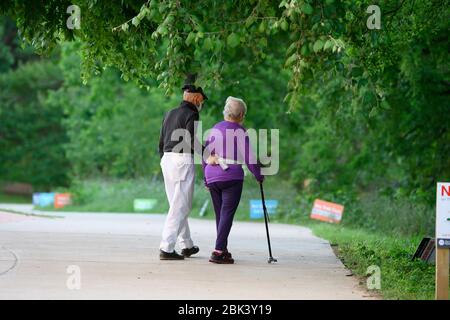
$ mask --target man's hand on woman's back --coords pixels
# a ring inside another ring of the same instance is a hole
[[[219,159],[217,155],[211,155],[207,158],[206,163],[209,165],[218,165],[219,163]]]

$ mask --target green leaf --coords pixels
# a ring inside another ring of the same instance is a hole
[[[369,114],[369,118],[375,117],[378,113],[379,115],[379,109],[377,107],[373,107],[370,112]]]
[[[227,38],[227,44],[231,47],[233,48],[239,45],[240,43],[240,36],[235,33],[231,33]]]
[[[126,24],[122,24],[121,29],[122,27],[122,30],[126,32],[127,31],[129,27],[128,23],[124,23]]]
[[[151,14],[146,17],[148,18],[152,18],[156,17],[159,13],[158,10],[154,9],[152,9],[150,13]]]
[[[256,19],[254,18],[256,17],[252,15],[250,16],[246,19],[245,26],[247,28],[248,28],[254,23]]]
[[[161,4],[157,6],[157,7],[159,11],[159,13],[163,13],[166,9],[167,5],[166,5],[163,3],[161,3]]]
[[[283,31],[287,31],[289,27],[289,24],[288,23],[284,18],[281,23],[281,27]]]
[[[189,46],[194,40],[196,36],[197,35],[193,32],[190,32],[185,41],[186,45]]]
[[[390,104],[385,100],[384,99],[381,103],[381,106],[383,109],[390,110],[391,108]]]
[[[291,54],[293,50],[297,47],[297,42],[293,42],[288,48],[286,52],[287,55]]]
[[[207,51],[211,50],[213,48],[213,44],[211,38],[209,37],[207,37],[204,42],[204,49]]]
[[[215,53],[219,53],[221,50],[223,46],[223,42],[219,39],[216,39],[214,43],[214,49]]]
[[[163,35],[167,34],[168,30],[164,25],[160,25],[157,29],[158,32]]]
[[[332,48],[333,44],[333,41],[330,39],[326,41],[324,45],[324,51]]]
[[[140,21],[138,17],[134,17],[132,20],[132,24],[136,27],[139,25]]]
[[[285,64],[286,68],[287,67],[291,65],[297,58],[298,57],[297,53],[292,54],[286,61]]]
[[[279,8],[283,7],[287,7],[288,6],[287,1],[283,1],[285,0],[281,1],[280,5],[279,3]]]
[[[322,40],[318,39],[318,41],[317,39],[313,46],[313,49],[315,53],[319,52],[323,48],[324,44]]]
[[[308,56],[310,52],[308,47],[308,43],[306,43],[302,46],[301,50],[301,54],[304,56]]]
[[[166,25],[167,24],[171,24],[175,19],[173,15],[171,13],[170,16],[169,14],[165,20]]]
[[[147,12],[149,12],[149,9],[147,8],[143,8],[139,13],[137,16],[138,19],[141,20],[146,16]]]
[[[148,16],[152,15],[151,14],[151,10],[148,8],[146,6],[142,12],[143,12],[143,17]]]
[[[361,76],[363,72],[362,68],[358,67],[353,67],[352,70],[352,77],[356,78],[357,77]]]
[[[304,3],[301,8],[302,12],[303,12],[308,15],[311,15],[313,12],[313,7],[308,3]]]
[[[261,47],[267,47],[268,44],[267,39],[268,38],[261,38],[258,42]]]
[[[260,33],[264,33],[266,29],[266,23],[264,19],[260,24],[259,27],[259,29],[258,29]]]

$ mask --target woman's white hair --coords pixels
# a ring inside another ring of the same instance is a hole
[[[247,107],[245,103],[242,99],[230,96],[226,99],[226,100],[223,112],[224,117],[236,120],[234,119],[239,119],[241,115],[245,115],[247,111]]]

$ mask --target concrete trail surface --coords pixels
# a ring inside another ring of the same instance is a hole
[[[313,235],[308,228],[281,224],[271,224],[270,228],[273,252],[279,263],[267,264],[267,244],[264,224],[253,222],[235,222],[229,240],[229,248],[237,263],[233,265],[217,265],[207,262],[215,241],[215,221],[190,219],[192,237],[201,250],[199,254],[183,261],[159,261],[159,243],[165,216],[157,214],[125,214],[44,212],[52,217],[26,216],[1,211],[6,210],[35,213],[30,205],[3,205],[0,208],[0,299],[317,299],[368,299],[373,298],[359,286],[356,278],[346,276],[350,273],[335,256],[328,242]]]

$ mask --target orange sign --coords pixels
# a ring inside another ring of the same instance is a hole
[[[333,223],[340,223],[344,209],[344,206],[330,202],[325,201],[318,199],[316,199],[313,206],[310,217],[318,220]]]
[[[66,206],[71,204],[71,195],[68,193],[57,193],[55,194],[54,203],[54,208],[62,208]]]

